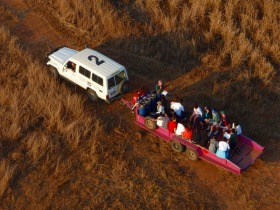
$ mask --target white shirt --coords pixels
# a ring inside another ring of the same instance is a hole
[[[230,149],[230,148],[228,143],[224,141],[220,141],[219,144],[219,150],[222,151],[226,151]]]
[[[176,132],[175,130],[176,135],[181,135],[185,130],[185,126],[184,128],[183,124],[179,123],[177,125]]]
[[[202,110],[199,106],[198,108],[194,108],[195,115],[196,114],[202,116],[203,114]]]
[[[235,126],[234,122],[232,128],[234,128],[236,131],[238,136],[239,135],[243,132],[242,131],[241,126],[239,125]]]
[[[168,124],[169,118],[165,116],[161,116],[157,118],[157,125],[160,127],[162,127],[166,129],[168,128]]]
[[[170,108],[174,110],[175,113],[179,116],[181,116],[181,112],[184,112],[184,108],[181,103],[177,102],[172,102]]]
[[[161,106],[157,106],[157,113],[161,113],[164,114],[165,113],[164,106],[160,105]]]

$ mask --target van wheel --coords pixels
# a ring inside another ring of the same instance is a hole
[[[52,66],[50,66],[50,72],[51,76],[57,80],[59,79],[59,74],[56,68]]]
[[[172,139],[170,146],[171,144],[171,149],[172,147],[173,151],[180,153],[184,152],[186,150],[186,146],[176,141],[173,141]]]
[[[150,130],[155,130],[157,127],[156,122],[152,119],[154,118],[149,117],[145,117],[144,122],[145,126]]]
[[[118,90],[119,92],[123,94],[128,92],[129,90],[129,82],[126,80],[122,80],[119,85]]]
[[[89,97],[91,101],[96,102],[98,101],[98,97],[95,91],[91,89],[88,89],[87,91],[88,97]]]
[[[199,157],[196,151],[192,149],[188,148],[187,151],[187,155],[190,160],[196,161],[200,158]]]

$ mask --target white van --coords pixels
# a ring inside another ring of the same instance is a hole
[[[81,87],[87,90],[87,92],[91,100],[95,102],[99,97],[109,103],[115,99],[119,98],[125,93],[129,90],[129,79],[125,67],[116,62],[102,54],[94,50],[87,48],[79,52],[75,50],[66,47],[62,47],[54,50],[47,57],[48,61],[46,63],[50,68],[52,75],[56,78],[60,76]]]

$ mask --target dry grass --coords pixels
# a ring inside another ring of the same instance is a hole
[[[66,181],[61,175],[68,172],[69,168],[73,164],[70,160],[75,157],[77,164],[82,155],[84,160],[90,161],[95,159],[96,154],[91,151],[94,146],[98,135],[102,134],[103,126],[100,122],[93,114],[85,112],[83,104],[86,102],[81,95],[69,92],[65,86],[59,84],[50,78],[45,68],[36,61],[32,60],[29,54],[23,51],[17,44],[17,40],[11,37],[5,28],[1,28],[0,31],[0,53],[2,56],[0,68],[1,97],[0,101],[1,123],[0,129],[1,151],[1,181],[1,199],[5,198],[5,191],[20,183],[22,179],[35,171],[40,170],[45,171],[46,175],[51,177],[55,177],[56,181],[54,186],[49,185],[48,187],[57,189],[57,187]],[[45,180],[39,179],[32,188],[35,198],[40,188],[40,182]],[[12,159],[15,165],[19,165],[15,175],[14,171],[15,166],[10,166],[5,159]],[[13,185],[9,185],[10,181],[14,176],[18,177]],[[2,207],[6,206],[1,202]],[[26,194],[30,193],[27,189]]]
[[[149,134],[136,131],[130,117],[119,118],[120,114],[125,114],[128,110],[119,110],[118,116],[111,109],[109,113],[102,112],[105,126],[92,110],[99,110],[98,105],[89,105],[82,95],[73,91],[64,83],[59,83],[50,78],[45,67],[18,46],[17,39],[11,36],[6,28],[1,28],[0,33],[0,114],[1,118],[0,131],[0,208],[5,209],[61,209],[66,208],[85,209],[125,209],[208,209],[241,208],[245,206],[251,209],[278,206],[279,185],[278,163],[264,163],[251,167],[249,172],[237,178],[222,171],[217,171],[202,161],[195,165],[186,160],[184,155],[172,154],[167,144]],[[278,1],[271,0],[265,1],[257,0],[252,4],[245,1],[191,0],[187,1],[179,0],[164,1],[156,0],[109,0],[68,0],[25,0],[31,9],[39,12],[55,31],[68,38],[77,49],[86,43],[93,47],[100,45],[110,53],[114,50],[121,54],[133,54],[135,59],[125,62],[137,66],[135,71],[139,74],[156,75],[165,72],[165,80],[172,74],[179,78],[169,82],[169,89],[175,93],[180,92],[187,102],[199,101],[200,104],[211,105],[228,110],[241,122],[245,132],[262,144],[270,146],[264,159],[274,161],[279,157],[275,148],[279,148],[279,123],[274,120],[278,115],[280,85],[279,76],[279,16],[280,6]],[[159,68],[151,69],[143,69],[143,65],[149,66],[156,60],[169,66],[168,70]],[[17,18],[0,4],[0,11],[15,22]],[[265,186],[269,177],[270,187]],[[194,171],[200,172],[200,178]]]
[[[105,134],[103,124],[94,114],[87,111],[84,96],[70,91],[68,87],[53,80],[47,73],[47,69],[40,64],[18,46],[17,39],[10,36],[8,30],[2,27],[0,31],[0,53],[2,57],[0,67],[1,96],[0,101],[1,113],[0,138],[1,148],[0,181],[1,187],[0,208],[5,209],[10,208],[14,209],[21,208],[25,209],[74,208],[80,209],[87,208],[101,209],[116,208],[144,209],[175,208],[184,208],[188,206],[194,206],[213,208],[220,204],[211,203],[214,198],[210,195],[200,200],[204,192],[197,188],[192,187],[191,180],[192,172],[188,172],[188,168],[180,166],[175,160],[158,156],[159,145],[153,136],[149,135],[142,139],[141,135],[137,137],[134,130],[124,131],[124,127],[132,126],[132,122],[123,121],[110,118],[114,122],[120,122],[114,133]],[[163,162],[167,167],[172,168],[172,172],[162,170],[158,163]],[[164,153],[171,153],[168,145],[163,142],[162,149]],[[153,153],[152,156],[143,158],[143,154]],[[197,198],[191,198],[192,194],[202,195]],[[131,140],[134,135],[137,141]],[[151,147],[145,146],[151,143]]]
[[[35,0],[26,2],[44,12],[45,17],[54,19],[68,29],[73,31],[76,37],[83,37],[83,44],[88,43],[94,45],[107,42],[114,46],[123,50],[155,58],[172,64],[184,66],[190,59],[203,62],[201,68],[213,71],[232,73],[232,79],[236,81],[245,80],[249,82],[258,78],[261,83],[268,87],[269,91],[276,93],[280,91],[279,80],[279,45],[277,41],[280,37],[279,18],[280,5],[278,1],[270,0],[265,3],[259,0],[252,4],[235,0],[223,2],[217,0],[189,1],[176,0],[168,1],[149,0],[145,1],[140,0],[134,1],[105,1],[101,0],[84,2],[76,1],[46,1]]]

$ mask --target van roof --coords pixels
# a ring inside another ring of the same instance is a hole
[[[87,48],[83,50],[74,55],[73,56],[70,60],[80,64],[84,67],[89,70],[92,69],[99,75],[97,76],[104,76],[108,78],[121,70],[125,69],[124,66],[123,66],[104,55],[94,50]]]

